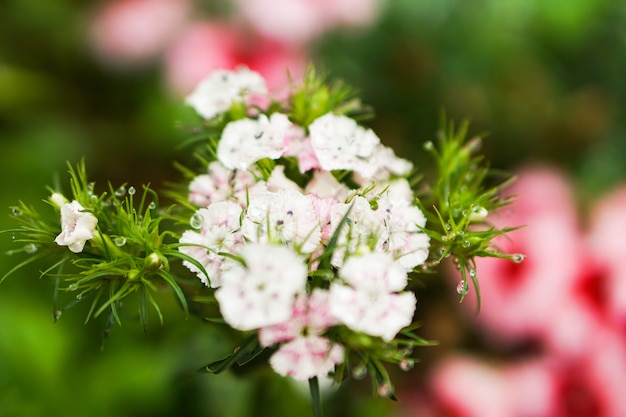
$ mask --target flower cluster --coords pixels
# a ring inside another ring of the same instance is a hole
[[[407,179],[413,164],[396,156],[374,133],[346,115],[325,111],[307,124],[296,124],[287,102],[273,105],[259,75],[243,67],[235,71],[216,71],[204,80],[187,100],[209,124],[230,110],[248,104],[243,117],[227,121],[215,145],[217,160],[210,163],[207,172],[190,180],[188,201],[198,207],[190,222],[191,228],[182,234],[180,251],[191,259],[183,262],[206,285],[213,288],[224,320],[236,330],[258,330],[260,345],[278,347],[269,362],[278,373],[303,380],[325,376],[337,365],[345,362],[346,341],[336,336],[331,339],[325,336],[340,326],[349,331],[390,342],[405,328],[411,325],[416,304],[415,294],[406,291],[409,273],[428,259],[429,238],[422,230],[427,220],[418,206]],[[251,102],[269,105],[252,109]]]
[[[198,169],[181,167],[188,181],[168,193],[176,202],[167,208],[160,207],[157,193],[146,186],[140,196],[135,188],[123,186],[98,193],[93,182],[88,181],[84,163],[70,168],[72,198],[55,189],[48,201],[58,215],[52,222],[24,203],[12,209],[21,227],[11,230],[22,249],[29,257],[4,276],[34,261],[46,262],[42,275],[56,278],[55,290],[74,294],[69,306],[90,298],[89,318],[108,312],[107,329],[120,320],[119,311],[125,298],[138,295],[139,317],[145,330],[149,305],[163,318],[154,294],[163,287],[171,289],[184,309],[221,325],[242,342],[231,355],[202,367],[213,374],[255,360],[266,349],[271,353],[269,364],[278,374],[309,382],[315,411],[320,416],[318,378],[330,376],[339,384],[351,373],[357,379],[369,371],[375,391],[394,399],[394,390],[385,364],[397,364],[403,371],[412,368],[414,347],[432,344],[414,333],[417,302],[415,282],[421,273],[432,272],[444,258],[452,258],[461,272],[464,297],[469,276],[478,291],[474,257],[520,258],[500,252],[491,242],[512,228],[492,226],[485,221],[488,212],[507,203],[498,196],[503,183],[487,189],[483,183],[489,172],[475,154],[478,140],[465,141],[465,127],[455,131],[451,125],[440,135],[439,148],[429,142],[425,147],[436,159],[438,171],[432,186],[423,184],[411,162],[395,155],[363,121],[369,114],[346,85],[339,83],[329,84],[311,69],[301,85],[291,85],[288,94],[272,95],[262,75],[243,67],[233,70],[215,70],[186,98],[191,118],[180,123],[196,133],[190,141],[201,164]],[[187,268],[172,268],[175,260]]]

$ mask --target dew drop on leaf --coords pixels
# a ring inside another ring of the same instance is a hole
[[[456,288],[457,293],[462,296],[466,295],[468,293],[469,289],[467,282],[465,280],[461,280],[458,284]]]
[[[37,247],[34,243],[29,243],[24,246],[24,252],[28,254],[32,254],[36,252],[37,252],[38,248]]]

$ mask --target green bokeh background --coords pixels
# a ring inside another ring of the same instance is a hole
[[[433,138],[443,109],[451,120],[471,119],[473,133],[488,133],[483,150],[494,167],[512,170],[530,162],[545,162],[562,168],[572,175],[582,209],[626,177],[626,2],[608,0],[389,0],[380,21],[365,31],[330,33],[312,46],[316,64],[360,89],[365,102],[373,106],[378,117],[370,124],[384,142],[428,171],[421,144]],[[106,183],[139,185],[149,182],[156,188],[180,177],[171,162],[191,159],[175,147],[185,136],[176,126],[182,103],[164,88],[159,66],[151,65],[125,72],[106,70],[94,57],[87,44],[88,16],[97,2],[62,0],[4,0],[0,6],[0,169],[2,181],[0,231],[15,226],[8,207],[21,200],[42,208],[48,185],[66,184],[66,161],[77,162],[84,157],[93,179],[103,187]],[[85,310],[80,305],[64,313],[59,322],[53,322],[53,282],[39,279],[38,269],[28,267],[0,284],[0,416],[287,416],[311,414],[306,389],[274,376],[266,369],[252,370],[248,375],[190,376],[189,372],[227,353],[233,346],[215,330],[193,317],[186,319],[169,294],[163,294],[165,325],[153,320],[148,334],[143,334],[135,317],[129,315],[123,327],[116,327],[101,351],[102,320],[84,324]],[[399,416],[401,409],[389,401],[371,397],[367,382],[354,382],[326,400],[328,416]],[[8,270],[24,257],[0,255],[0,273]],[[419,384],[421,367],[399,379],[403,385]],[[0,234],[0,253],[13,249],[10,233]],[[430,291],[421,296],[444,297],[440,291]],[[424,369],[433,353],[424,353]],[[424,322],[433,311],[425,308]]]

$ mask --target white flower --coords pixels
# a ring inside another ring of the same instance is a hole
[[[318,247],[321,236],[321,224],[315,213],[313,204],[310,198],[293,189],[285,189],[275,193],[269,191],[251,200],[242,224],[242,233],[249,240],[253,242],[271,242],[280,243],[296,249],[301,253],[311,253]]]
[[[335,233],[340,225],[343,218],[347,218],[341,227],[337,241],[337,247],[333,252],[331,259],[331,264],[338,267],[342,266],[344,261],[344,256],[357,252],[358,248],[362,246],[371,246],[381,250],[388,237],[388,233],[384,223],[384,220],[380,213],[372,210],[370,204],[364,197],[356,196],[350,203],[342,204],[337,204],[331,207],[330,218],[331,224],[330,237]]]
[[[371,177],[379,168],[369,160],[380,141],[372,130],[361,127],[352,118],[329,113],[314,120],[309,127],[311,144],[322,168],[326,170],[353,170],[365,177]]]
[[[429,243],[429,237],[419,229],[425,226],[426,218],[418,207],[410,204],[404,199],[397,199],[385,192],[378,200],[378,210],[384,218],[388,234],[388,239],[386,244],[385,251],[391,253],[399,264],[407,271],[410,271],[425,261],[428,257]]]
[[[194,216],[202,220],[200,232],[189,230],[184,232],[179,242],[190,246],[180,246],[179,251],[197,260],[204,268],[207,274],[191,262],[183,260],[183,265],[196,274],[204,284],[215,288],[221,286],[221,274],[235,263],[232,259],[219,255],[219,252],[233,252],[244,242],[240,232],[240,220],[242,209],[238,204],[231,202],[220,202],[212,204],[205,209],[198,210]]]
[[[339,201],[345,202],[352,192],[346,185],[340,182],[328,171],[315,170],[313,176],[306,186],[305,191],[306,194],[315,194],[320,197],[332,197]]]
[[[244,261],[244,265],[237,264],[222,274],[222,286],[216,291],[215,296],[219,303],[220,309],[225,321],[235,329],[244,330],[251,330],[276,324],[286,321],[291,317],[294,303],[297,294],[304,292],[307,278],[307,268],[303,260],[294,252],[285,246],[252,243],[243,246],[239,254]]]
[[[81,204],[74,200],[70,203],[64,204],[61,208],[61,216],[62,232],[56,238],[54,242],[61,246],[67,246],[73,253],[80,253],[83,249],[86,241],[91,239],[95,236],[98,220],[92,213],[86,212]]]
[[[378,144],[372,153],[368,160],[375,168],[375,172],[371,177],[367,177],[367,180],[371,178],[380,181],[389,179],[393,176],[405,176],[409,174],[413,168],[413,164],[409,161],[395,155],[394,150],[381,144]],[[358,183],[360,181],[357,174],[356,179]]]
[[[243,207],[246,205],[246,200],[266,190],[266,184],[262,181],[258,181],[255,177],[255,175],[247,170],[232,170],[226,167],[218,161],[214,161],[208,165],[208,173],[197,176],[191,182],[189,186],[189,201],[196,206],[201,207],[206,207],[212,203],[224,201],[231,201],[236,202]]]
[[[407,283],[407,274],[394,260],[389,254],[377,252],[371,252],[360,257],[350,256],[339,271],[339,275],[348,285],[333,283],[330,288],[330,302],[331,314],[337,319],[353,330],[360,331],[373,336],[379,336],[386,340],[392,340],[401,329],[411,324],[416,302],[414,294],[409,292],[401,293],[395,293],[404,289]]]
[[[255,162],[264,158],[277,159],[286,151],[285,139],[294,125],[289,120],[286,115],[279,113],[273,113],[269,119],[263,114],[257,119],[243,119],[231,122],[224,128],[217,150],[217,158],[227,167],[233,169],[246,169]]]
[[[268,90],[265,81],[261,75],[246,68],[242,67],[235,71],[223,70],[218,70],[214,71],[201,81],[193,92],[185,98],[186,103],[194,108],[196,112],[205,118],[209,119],[220,113],[228,111],[234,102],[245,102],[251,94],[268,95]]]

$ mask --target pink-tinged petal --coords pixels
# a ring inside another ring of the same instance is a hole
[[[320,377],[325,376],[334,369],[335,365],[343,362],[344,356],[343,347],[339,345],[331,343],[328,339],[318,336],[299,337],[281,346],[278,351],[274,353],[270,359],[270,364],[277,373],[284,376],[289,376],[298,381],[305,381],[313,377]]]
[[[304,335],[319,335],[338,322],[331,315],[329,305],[329,295],[327,291],[319,289],[315,289],[311,295],[299,294],[294,305],[292,315],[288,321],[272,326],[264,327],[259,330],[259,340],[262,346],[269,346],[281,342],[293,340]]]

